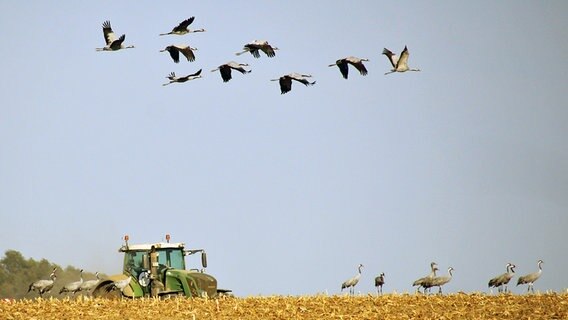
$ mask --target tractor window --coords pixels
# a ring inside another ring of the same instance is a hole
[[[160,250],[159,253],[158,263],[165,266],[176,269],[185,269],[184,254],[182,250],[178,249],[166,249],[164,250]]]
[[[143,257],[145,253],[146,252],[138,251],[140,252],[134,251],[130,251],[125,253],[125,257],[124,266],[125,270],[124,271],[131,274],[136,277],[137,277],[138,273],[143,269]]]

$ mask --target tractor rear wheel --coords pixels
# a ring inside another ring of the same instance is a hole
[[[122,292],[114,287],[114,282],[110,281],[112,282],[102,283],[95,288],[92,293],[92,296],[96,298],[110,299],[114,300],[119,299],[122,297]]]

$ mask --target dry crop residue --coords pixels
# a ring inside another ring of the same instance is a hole
[[[513,295],[506,294],[493,296],[482,294],[421,295],[391,294],[378,297],[369,295],[352,297],[319,295],[315,296],[280,296],[210,299],[192,299],[178,298],[163,300],[153,299],[117,300],[92,299],[81,297],[73,300],[39,299],[12,301],[0,301],[0,319],[154,319],[248,319],[252,320],[261,319],[387,319],[559,319],[568,319],[568,294],[557,294]]]

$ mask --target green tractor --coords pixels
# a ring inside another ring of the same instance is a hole
[[[92,293],[93,297],[110,298],[127,297],[131,298],[146,297],[169,297],[174,296],[197,297],[208,297],[213,298],[223,295],[231,295],[231,290],[217,289],[217,279],[203,271],[207,266],[207,258],[204,249],[185,250],[185,243],[170,243],[170,236],[166,235],[166,243],[162,242],[150,244],[142,244],[128,245],[128,235],[124,237],[125,243],[118,251],[124,254],[123,273],[111,276],[103,280],[94,288]],[[186,271],[185,256],[197,254],[201,254],[202,270],[192,269]]]

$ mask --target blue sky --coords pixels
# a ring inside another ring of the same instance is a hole
[[[535,286],[538,291],[567,289],[568,167],[566,86],[568,82],[568,5],[565,1],[389,2],[270,1],[162,2],[139,1],[53,2],[26,3],[10,1],[0,4],[1,57],[0,156],[0,250],[16,249],[29,257],[111,274],[119,272],[122,260],[117,250],[125,233],[135,242],[161,241],[168,232],[174,240],[208,250],[209,272],[218,278],[220,287],[233,289],[237,295],[338,293],[341,282],[354,275],[359,262],[365,265],[357,292],[374,292],[373,277],[386,272],[385,292],[412,292],[411,281],[428,273],[429,263],[436,260],[444,273],[449,265],[456,270],[446,292],[486,290],[487,280],[505,271],[506,262],[516,263],[518,275],[536,271],[538,258],[545,260],[543,276]],[[384,75],[391,67],[381,52],[385,46],[398,54],[406,44],[410,52],[409,65],[423,71]],[[348,81],[327,64],[351,55],[369,59],[366,78],[351,70]],[[137,48],[116,52],[95,52],[104,45],[101,24],[109,19],[116,34],[126,34],[126,44]],[[295,82],[290,93],[281,96],[277,83],[269,80],[291,72],[311,73],[317,84],[309,88]],[[279,48],[274,58],[235,55],[245,43],[264,38]],[[187,44],[198,48],[195,62],[173,63],[163,48],[171,44]],[[234,73],[229,83],[209,71],[230,60],[250,64],[251,74]],[[158,37],[192,15],[196,17],[193,28],[206,28],[206,33]],[[185,75],[203,69],[203,79],[162,87],[169,72]]]

